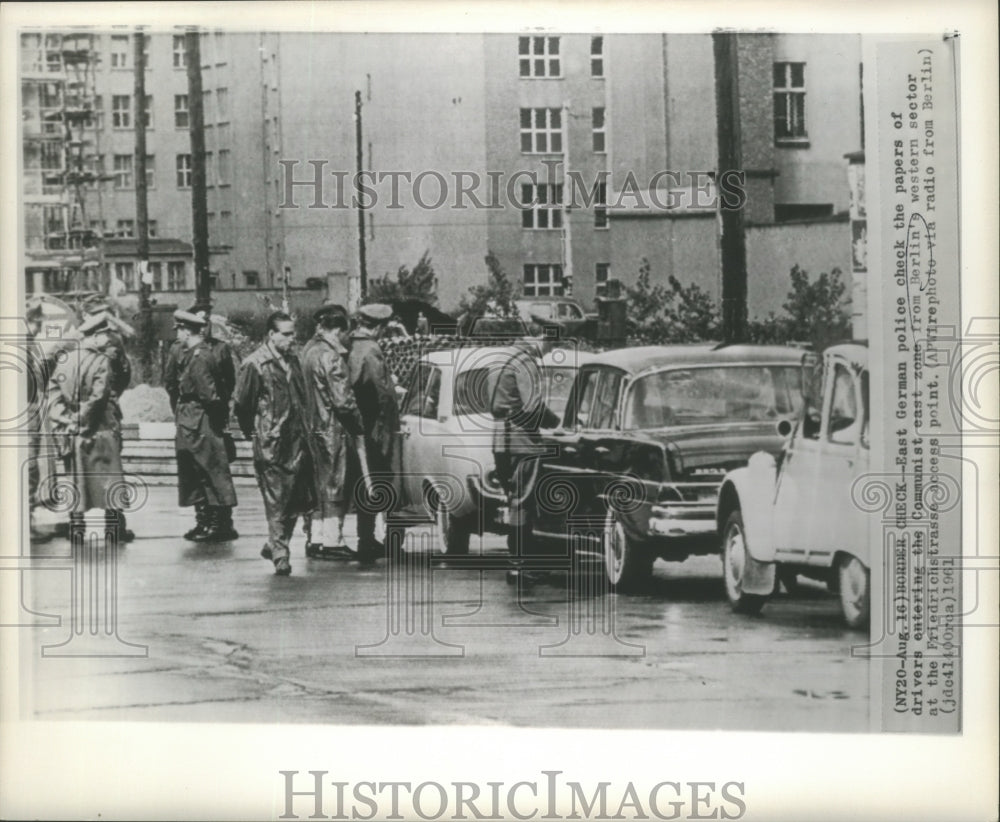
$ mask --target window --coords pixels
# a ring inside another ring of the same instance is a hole
[[[122,69],[129,68],[128,60],[129,48],[129,37],[115,35],[110,38],[110,67]]]
[[[490,411],[493,393],[502,367],[500,364],[479,368],[467,368],[459,372],[455,378],[453,393],[453,415],[461,415],[482,414],[491,415]]]
[[[604,40],[603,36],[593,36],[591,39],[591,58],[590,65],[591,77],[604,78]]]
[[[147,95],[145,96],[143,113],[144,125],[146,129],[153,129],[153,99],[152,95]]]
[[[175,128],[189,128],[189,120],[188,95],[175,95],[174,113],[175,117]]]
[[[773,68],[774,92],[774,124],[776,141],[787,141],[804,140],[807,136],[805,125],[805,98],[804,75],[805,62],[775,62]]]
[[[260,284],[259,272],[255,270],[244,270],[243,273],[244,283],[247,288],[257,288]]]
[[[173,68],[186,68],[188,64],[185,35],[173,35]]]
[[[133,155],[129,154],[116,154],[113,158],[114,168],[114,187],[117,189],[129,189],[134,187],[134,178],[133,174],[134,160]]]
[[[134,273],[135,269],[134,262],[115,262],[114,267],[115,277],[125,286],[126,291],[136,291],[136,286]]]
[[[131,128],[131,97],[127,95],[112,95],[112,123],[113,127],[122,129]]]
[[[561,108],[521,108],[520,113],[520,129],[521,153],[562,153],[562,143]]]
[[[169,261],[167,264],[167,291],[173,291],[184,290],[186,287],[186,270],[184,261]]]
[[[145,171],[146,185],[147,189],[151,189],[155,187],[155,155],[145,155]]]
[[[216,111],[219,122],[227,122],[229,118],[228,97],[228,88],[220,88],[216,90]]]
[[[518,38],[519,73],[522,78],[530,78],[559,77],[561,73],[561,67],[559,55],[560,49],[560,38],[551,36],[522,36]]]
[[[594,225],[595,229],[608,229],[607,196],[607,184],[604,182],[598,182],[595,187],[595,193],[594,200],[595,204],[594,213]]]
[[[596,107],[592,109],[592,135],[593,151],[596,153],[604,153],[606,149],[605,107]]]
[[[526,264],[523,269],[524,283],[523,295],[527,297],[536,296],[557,296],[562,294],[562,274],[561,265],[555,264]]]
[[[106,230],[106,224],[105,220],[97,219],[91,219],[89,222],[90,231],[97,237],[103,237]]]
[[[190,188],[191,184],[192,171],[190,154],[178,154],[176,157],[176,183],[178,188]]]
[[[854,380],[850,371],[842,363],[836,363],[834,369],[832,393],[828,418],[828,437],[831,443],[853,445],[856,441],[856,424],[859,420],[857,394]]]
[[[122,238],[130,238],[135,236],[135,221],[132,219],[118,219],[116,225],[115,236]]]
[[[227,149],[218,151],[218,183],[221,185],[228,185],[232,182],[231,177],[232,172],[231,165],[231,151]]]
[[[560,184],[542,184],[538,185],[524,184],[522,188],[522,227],[526,229],[558,229],[563,226],[561,205],[564,187]]]
[[[152,280],[151,288],[155,291],[161,291],[163,287],[162,267],[162,263],[157,261],[156,262],[150,261],[148,264]],[[151,232],[149,236],[153,236]]]
[[[158,220],[147,220],[147,233],[150,238],[154,238],[158,236]]]
[[[595,292],[596,296],[606,296],[607,292],[607,288],[610,272],[610,263],[596,263],[595,268]]]
[[[573,430],[587,425],[590,409],[592,405],[600,374],[599,370],[582,370],[577,378],[570,392],[570,396],[566,406],[564,421],[564,427]]]
[[[58,142],[52,141],[44,141],[40,145],[39,167],[46,172],[62,171],[63,167],[63,145]]]
[[[806,203],[792,204],[786,204],[776,203],[774,207],[775,211],[775,222],[811,221],[829,219],[834,216],[834,204],[810,204]]]
[[[594,396],[587,424],[589,429],[608,430],[618,427],[617,412],[618,398],[623,376],[620,371],[602,370],[600,383]]]

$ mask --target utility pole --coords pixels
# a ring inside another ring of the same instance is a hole
[[[211,305],[211,292],[207,206],[204,117],[200,51],[200,35],[197,29],[188,29],[185,35],[185,46],[187,65],[190,143],[191,147],[191,166],[192,212],[196,302],[207,306]]]
[[[145,36],[141,28],[134,34],[135,162],[136,229],[137,233],[137,257],[139,276],[139,319],[140,356],[144,379],[149,380],[154,341],[151,301],[152,279],[149,267],[149,248],[146,162],[147,152],[146,145]]]
[[[366,250],[365,241],[365,210],[358,192],[359,185],[355,185],[355,190],[357,198],[358,223],[359,261],[359,301],[363,303],[367,290]],[[360,89],[355,94],[356,153],[356,168],[359,184],[363,163],[362,101]]]
[[[563,134],[564,166],[561,203],[562,207],[563,233],[563,268],[562,275],[564,283],[568,283],[571,291],[574,285],[573,272],[571,220],[572,190],[569,182],[570,158],[570,124],[571,110],[569,104],[564,102],[562,109]]]
[[[747,332],[747,271],[744,220],[742,209],[726,209],[717,188],[718,207],[720,218],[720,244],[722,275],[722,321],[724,341],[728,343],[745,341]],[[714,55],[718,154],[718,175],[730,170],[742,170],[741,130],[739,84],[738,35],[734,32],[717,32],[712,34]]]

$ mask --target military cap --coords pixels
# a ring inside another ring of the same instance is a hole
[[[207,319],[199,313],[194,313],[182,310],[178,310],[174,312],[175,322],[184,326],[199,330],[203,329],[207,324]]]
[[[347,317],[347,310],[343,306],[332,303],[326,303],[313,313],[313,321],[318,322],[325,317],[342,316]]]
[[[88,314],[80,324],[77,330],[85,336],[93,334],[101,330],[107,330],[109,326],[110,315],[106,312]]]
[[[384,304],[374,303],[361,306],[358,310],[358,316],[362,319],[372,323],[377,323],[387,321],[392,315],[392,308]]]

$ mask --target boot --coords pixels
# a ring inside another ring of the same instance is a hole
[[[126,520],[124,512],[111,509],[106,509],[105,514],[105,521],[108,527],[117,524],[117,538],[119,543],[123,544],[131,542],[135,540],[135,534],[126,527]]]
[[[232,508],[229,506],[219,506],[216,510],[218,516],[219,526],[219,534],[218,539],[221,541],[228,541],[238,539],[239,535],[234,526],[232,515]]]
[[[204,530],[198,535],[193,538],[193,541],[211,543],[224,541],[228,538],[225,534],[225,531],[219,507],[215,506],[206,506],[206,524]]]
[[[207,516],[206,518],[207,508],[203,503],[198,503],[195,507],[196,524],[183,535],[184,539],[196,541],[204,534],[207,526]]]

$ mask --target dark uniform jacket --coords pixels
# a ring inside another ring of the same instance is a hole
[[[559,419],[544,403],[545,385],[540,354],[532,343],[523,343],[515,347],[510,358],[501,368],[491,401],[491,413],[501,424],[494,433],[493,450],[495,454],[516,455],[539,454],[541,440],[538,432],[541,427],[549,428],[558,425]]]
[[[202,502],[212,506],[235,506],[236,498],[223,438],[224,431],[223,424],[228,418],[228,399],[219,383],[215,353],[210,345],[203,341],[188,350],[182,361],[176,389],[177,397],[175,408],[177,428],[176,447],[178,458],[178,483],[179,505],[186,506]]]
[[[349,496],[346,492],[348,457],[351,437],[362,433],[361,419],[352,389],[348,381],[346,359],[348,352],[338,342],[331,343],[319,333],[303,349],[302,366],[308,400],[306,421],[313,453],[317,497],[324,501],[338,503],[344,502]]]
[[[354,330],[351,335],[351,347],[349,357],[349,378],[352,385],[364,428],[365,444],[372,472],[390,470],[394,462],[394,448],[400,417],[396,393],[392,377],[381,348],[370,330],[362,327]]]
[[[244,436],[252,440],[255,469],[268,518],[287,517],[310,512],[315,504],[311,459],[305,421],[307,402],[304,379],[297,357],[291,353],[282,358],[266,341],[243,361],[235,388],[234,410]]]
[[[71,351],[54,369],[47,392],[47,410],[49,426],[57,441],[60,455],[66,459],[72,474],[76,490],[75,511],[81,512],[94,508],[120,508],[115,499],[115,488],[120,493],[124,490],[121,454],[121,412],[112,386],[118,383],[112,362],[92,338],[86,338],[78,351]]]

